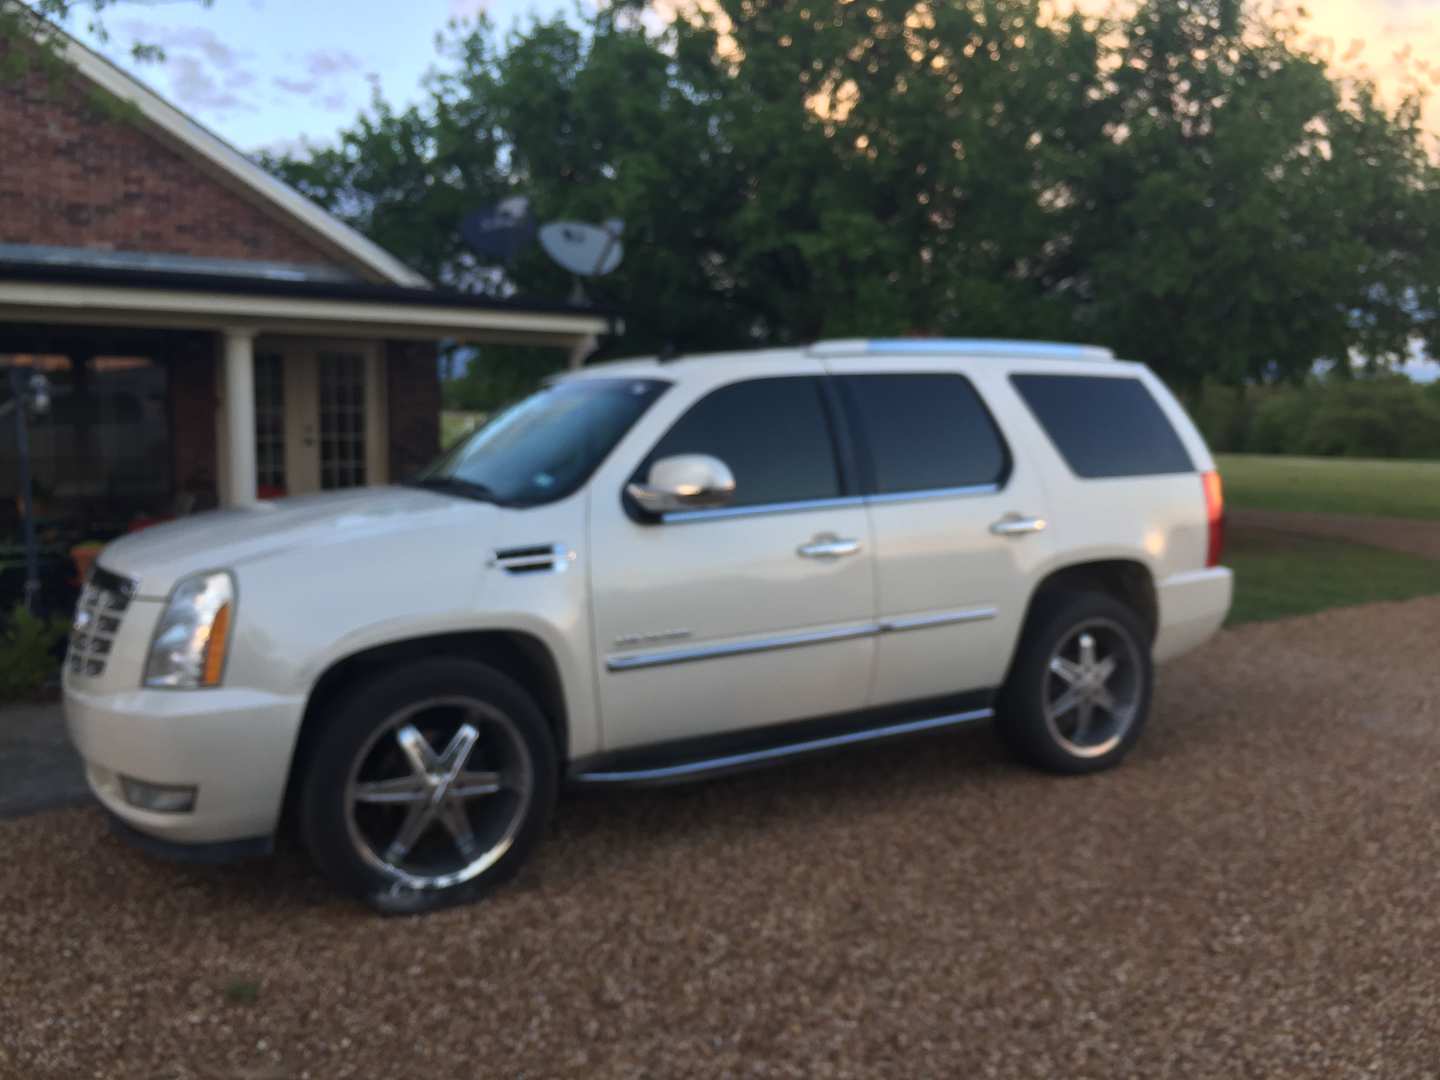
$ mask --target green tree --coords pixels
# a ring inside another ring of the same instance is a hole
[[[17,76],[36,64],[52,71],[57,70],[59,38],[53,31],[54,27],[81,26],[102,43],[109,40],[104,12],[125,0],[9,0],[0,0],[0,44],[16,41],[28,41],[35,47],[23,50],[11,49],[0,50],[0,78]],[[164,60],[164,50],[154,43],[135,41],[130,48],[132,58],[142,61]],[[207,8],[213,5],[214,0],[190,0],[198,6]]]
[[[1301,44],[1299,23],[1228,0],[1145,0],[1131,16],[1103,21],[1053,17],[1035,0],[717,1],[693,16],[657,27],[635,0],[624,0],[583,21],[537,20],[502,37],[486,22],[458,30],[421,106],[395,114],[378,99],[336,145],[269,165],[435,278],[473,288],[566,296],[572,282],[534,250],[501,275],[484,273],[458,241],[459,216],[515,190],[528,194],[541,218],[625,219],[627,257],[619,272],[586,285],[591,299],[625,314],[624,351],[737,347],[838,336],[913,332],[1071,338],[1103,342],[1150,363],[1179,388],[1303,377],[1320,359],[1380,368],[1401,357],[1414,337],[1440,338],[1440,174],[1426,155],[1417,100],[1386,110],[1367,84],[1337,82]],[[487,368],[511,361],[487,350]]]
[[[1086,210],[1077,239],[1078,326],[1161,369],[1172,382],[1191,387],[1207,374],[1226,381],[1303,376],[1322,358],[1347,367],[1354,351],[1376,363],[1400,360],[1413,334],[1426,329],[1414,289],[1425,280],[1433,209],[1423,205],[1436,173],[1424,154],[1417,101],[1408,101],[1392,113],[1380,108],[1369,85],[1341,86],[1328,75],[1321,60],[1299,48],[1295,26],[1262,20],[1234,0],[1149,0],[1123,25],[1110,86],[1121,118],[1092,149],[1098,166],[1081,196]]]

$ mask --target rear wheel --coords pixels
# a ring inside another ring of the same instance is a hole
[[[1039,601],[1022,641],[1000,702],[998,731],[1022,760],[1049,771],[1071,774],[1092,772],[1118,764],[1138,739],[1149,710],[1153,680],[1149,635],[1141,618],[1131,609],[1108,595],[1096,593],[1056,593]]]
[[[555,799],[556,755],[545,719],[531,698],[506,676],[484,665],[457,659],[435,659],[388,671],[356,688],[338,704],[317,747],[304,787],[301,824],[316,864],[337,884],[383,911],[414,913],[473,899],[513,874],[539,839]]]

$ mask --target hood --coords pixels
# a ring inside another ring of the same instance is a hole
[[[495,512],[493,505],[415,488],[389,487],[357,489],[262,502],[244,507],[202,513],[126,536],[105,547],[97,562],[104,568],[138,581],[138,596],[164,599],[178,580],[199,571],[229,569],[297,547],[312,548],[357,542],[385,535],[461,528],[471,530],[488,522]]]

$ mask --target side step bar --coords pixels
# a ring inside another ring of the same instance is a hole
[[[992,718],[994,714],[990,707],[891,724],[741,752],[677,762],[673,764],[641,769],[602,769],[580,772],[569,777],[571,783],[579,785],[618,785],[653,786],[691,781],[780,763],[793,758],[855,745],[938,731]]]

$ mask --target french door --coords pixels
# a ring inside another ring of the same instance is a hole
[[[370,343],[267,341],[256,351],[255,366],[257,489],[261,498],[363,486],[387,482],[386,441],[379,348]]]

